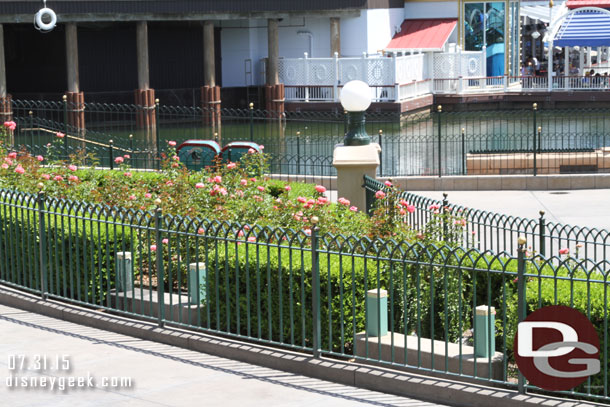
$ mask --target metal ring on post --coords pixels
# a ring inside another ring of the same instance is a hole
[[[44,7],[37,12],[35,16],[34,23],[35,27],[39,30],[45,32],[51,31],[55,28],[57,21],[57,17],[54,11],[50,8]],[[44,23],[43,19],[44,15],[51,19],[48,23]]]

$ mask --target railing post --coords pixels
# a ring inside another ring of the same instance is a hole
[[[383,131],[382,129],[379,129],[379,132],[378,143],[380,147],[379,160],[380,160],[379,171],[380,176],[383,176],[383,162],[382,157],[383,151],[382,147]]]
[[[160,102],[158,98],[155,101],[155,138],[156,142],[157,158],[157,169],[160,169],[161,163],[160,164],[161,158],[160,144],[159,133],[159,125],[160,127],[159,116],[160,116],[159,111]]]
[[[249,105],[250,123],[250,141],[253,142],[254,131],[253,122],[253,115],[254,103],[251,102]]]
[[[541,126],[538,126],[537,131],[538,140],[537,145],[539,155],[540,154],[542,153],[541,144],[541,133],[542,129]]]
[[[44,215],[45,205],[45,195],[43,191],[39,191],[37,198],[39,221],[39,251],[41,295],[42,300],[46,300],[47,298],[48,281],[47,270],[46,247],[46,231]]]
[[[466,162],[465,143],[465,128],[461,128],[461,141],[462,161],[462,175],[466,175]]]
[[[442,145],[441,138],[441,123],[442,105],[438,105],[437,107],[438,127],[438,173],[439,179],[442,175],[442,154],[441,149]]]
[[[518,307],[517,311],[518,315],[518,323],[522,322],[526,317],[526,296],[525,268],[525,247],[526,241],[525,237],[522,236],[518,238],[518,259],[517,291]],[[525,378],[519,370],[518,377],[518,389],[519,393],[524,394],[526,393],[525,384]]]
[[[297,147],[297,174],[300,175],[300,159],[301,155],[300,150],[300,135],[301,135],[300,131],[297,131],[296,135]]]
[[[108,141],[109,157],[109,167],[112,171],[114,169],[114,165],[113,148],[113,141],[112,139]]]
[[[539,251],[542,256],[546,256],[546,247],[545,243],[546,227],[546,221],[544,217],[546,211],[542,210],[538,213],[540,214],[539,223]]]
[[[157,295],[159,307],[158,314],[158,326],[163,328],[164,324],[165,315],[164,296],[165,292],[164,283],[163,253],[163,247],[161,231],[162,217],[162,208],[157,207],[155,211],[155,236],[157,248],[156,251],[157,286]]]
[[[314,216],[311,220],[313,226],[311,230],[312,252],[312,291],[313,319],[312,323],[313,331],[313,339],[312,343],[313,349],[313,355],[315,358],[319,358],[321,354],[321,327],[320,304],[320,286],[319,263],[318,240],[318,233],[319,229],[317,225],[318,221],[318,217]]]
[[[335,76],[333,86],[333,92],[334,100],[335,102],[339,101],[338,89],[339,81],[339,65],[338,54],[336,51],[334,54],[334,58]]]
[[[66,159],[67,161],[68,155],[68,132],[69,134],[68,127],[69,123],[68,122],[68,108],[67,95],[63,95],[62,100],[63,100],[64,110],[64,130],[65,136],[63,139],[64,155],[64,159]]]
[[[536,137],[536,132],[537,128],[536,123],[536,119],[537,107],[538,107],[537,103],[533,103],[533,157],[533,175],[536,176],[537,174],[537,161],[536,163],[537,158]]]
[[[309,100],[309,65],[308,54],[306,51],[304,54],[304,66],[305,86],[305,101],[308,102]]]

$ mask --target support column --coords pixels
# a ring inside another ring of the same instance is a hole
[[[155,139],[156,135],[156,113],[155,94],[154,89],[150,89],[149,72],[148,35],[148,27],[146,21],[138,21],[136,27],[136,43],[138,78],[138,88],[135,92],[135,104],[138,108],[138,112],[136,118],[137,127],[144,130],[148,146],[151,147],[158,144]]]
[[[4,35],[3,26],[4,25],[0,24],[0,125],[6,121],[12,120],[12,114],[11,95],[7,93],[6,72],[5,56],[4,41]]]
[[[278,20],[274,19],[268,19],[268,52],[267,75],[267,85],[265,89],[266,105],[267,112],[273,112],[273,115],[281,119],[284,112],[284,85],[279,83],[279,53]]]
[[[67,123],[69,127],[67,130],[74,133],[74,137],[85,138],[84,94],[80,91],[79,74],[78,37],[78,31],[76,23],[67,23],[65,32],[66,50],[67,88],[65,103],[67,103],[66,109],[68,113],[67,119]],[[85,147],[84,142],[80,147]]]
[[[335,52],[340,58],[341,54],[341,50],[340,27],[340,18],[336,17],[330,17],[330,39],[331,57],[335,57]]]
[[[221,98],[220,87],[216,86],[215,67],[215,50],[214,21],[205,21],[203,27],[204,61],[204,85],[201,89],[202,108],[204,125],[212,127],[212,134],[217,134],[219,143],[221,139]]]

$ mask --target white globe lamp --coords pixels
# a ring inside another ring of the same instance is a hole
[[[340,101],[342,106],[348,113],[348,126],[344,141],[344,146],[353,146],[366,145],[370,144],[371,140],[365,129],[365,112],[369,107],[371,103],[371,91],[369,86],[364,81],[354,80],[345,84],[341,91]]]

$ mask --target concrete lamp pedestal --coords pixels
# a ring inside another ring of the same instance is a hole
[[[343,197],[347,199],[362,212],[366,209],[365,189],[362,187],[364,174],[375,179],[376,174],[376,170],[380,163],[379,156],[381,149],[378,143],[372,143],[367,145],[355,146],[336,145],[333,154],[333,165],[337,170],[338,197]]]

